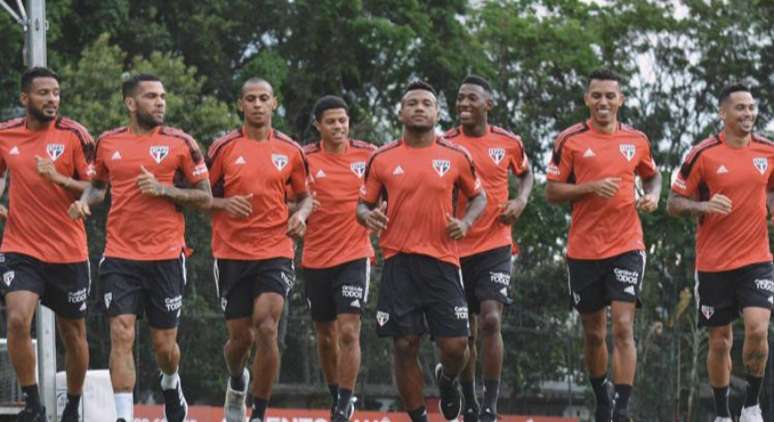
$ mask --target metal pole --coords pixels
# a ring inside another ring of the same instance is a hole
[[[38,361],[39,387],[43,404],[46,408],[46,418],[48,422],[55,422],[57,410],[56,389],[55,381],[56,377],[56,354],[55,331],[55,320],[53,311],[38,304],[36,326]],[[48,27],[45,10],[45,0],[27,0],[28,22],[26,36],[27,50],[27,64],[31,67],[47,65],[47,55],[46,34]]]

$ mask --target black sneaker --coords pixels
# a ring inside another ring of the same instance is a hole
[[[350,400],[346,408],[347,409],[339,409],[338,406],[334,409],[331,419],[332,422],[349,422],[354,414],[355,409],[355,405],[357,398],[353,396]]]
[[[163,390],[162,391],[164,399],[164,413],[165,417],[168,422],[184,422],[188,411],[188,406],[181,387],[181,383],[179,380],[175,389]]]
[[[24,408],[17,416],[17,422],[46,422],[45,408],[41,406],[37,408]]]
[[[479,421],[482,422],[494,422],[497,420],[497,416],[495,412],[490,408],[483,408],[479,415]]]
[[[612,418],[612,422],[632,422],[633,420],[628,411],[629,410],[625,411],[618,411],[613,414]]]
[[[462,395],[460,391],[459,384],[456,379],[447,385],[442,385],[441,378],[443,370],[442,364],[438,363],[435,369],[435,375],[440,395],[439,408],[445,419],[450,421],[456,419],[461,414],[462,406]]]
[[[80,422],[79,412],[77,406],[71,406],[67,405],[64,410],[61,417],[60,422]]]
[[[597,403],[596,406],[594,417],[595,422],[610,422],[612,419],[612,414],[614,398],[614,393],[612,388],[612,384],[608,381],[605,386],[606,388],[608,399],[608,404],[603,404]]]
[[[127,422],[124,418],[120,418],[115,421],[117,422]]]
[[[477,404],[472,405],[474,406],[467,406],[463,412],[463,422],[479,422],[479,408]]]

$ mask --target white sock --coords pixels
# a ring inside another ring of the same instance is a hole
[[[128,422],[134,421],[133,414],[133,392],[122,392],[120,393],[115,393],[114,396],[117,418],[122,418]]]
[[[163,390],[169,390],[176,389],[179,382],[179,376],[177,371],[171,374],[167,374],[162,372],[162,376],[160,384]]]

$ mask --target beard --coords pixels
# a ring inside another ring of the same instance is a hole
[[[154,128],[163,124],[164,123],[163,118],[159,119],[156,118],[152,115],[148,113],[138,110],[136,114],[136,118],[139,125],[146,128]]]
[[[27,113],[31,116],[36,120],[43,122],[49,122],[56,119],[58,113],[52,114],[54,115],[49,115],[45,114],[43,110],[28,105],[27,109]]]
[[[417,124],[409,123],[404,125],[406,130],[416,133],[423,133],[433,131],[434,127],[434,125],[430,124]]]

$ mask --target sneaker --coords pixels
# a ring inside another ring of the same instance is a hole
[[[124,418],[120,418],[115,421],[117,422],[127,422]]]
[[[479,410],[478,406],[474,404],[474,406],[466,407],[462,414],[463,416],[463,422],[479,422]]]
[[[716,417],[714,420],[714,422],[733,422],[732,418],[728,417]]]
[[[490,408],[486,408],[482,409],[480,413],[478,418],[480,422],[496,422],[497,420],[497,416],[495,412]]]
[[[633,421],[632,417],[629,415],[628,411],[625,411],[621,412],[616,412],[613,414],[612,421],[615,422],[629,422]]]
[[[759,405],[754,405],[756,406],[744,407],[742,409],[741,414],[739,422],[763,422],[762,414],[761,409]]]
[[[178,381],[176,388],[162,391],[164,399],[164,413],[165,417],[168,422],[184,422],[188,413],[188,406],[182,390],[180,381]]]
[[[357,398],[353,396],[348,405],[346,409],[347,410],[343,410],[336,408],[331,419],[332,422],[349,422],[354,414],[355,408],[355,403],[357,402]]]
[[[17,422],[46,422],[45,408],[41,406],[42,407],[36,408],[24,408],[17,416]]]
[[[597,403],[594,416],[594,422],[611,422],[613,415],[613,410],[614,394],[612,385],[609,381],[605,383],[608,396],[608,404],[601,404]]]
[[[435,375],[440,395],[439,408],[445,419],[450,421],[456,419],[461,414],[462,406],[462,395],[457,380],[452,381],[451,385],[442,386],[441,379],[443,368],[441,363],[438,363],[435,369]]]
[[[225,420],[228,422],[243,422],[246,415],[246,409],[245,404],[250,378],[250,374],[248,369],[244,368],[242,376],[244,387],[242,390],[236,390],[232,388],[230,380],[227,380],[227,386],[224,406]]]

